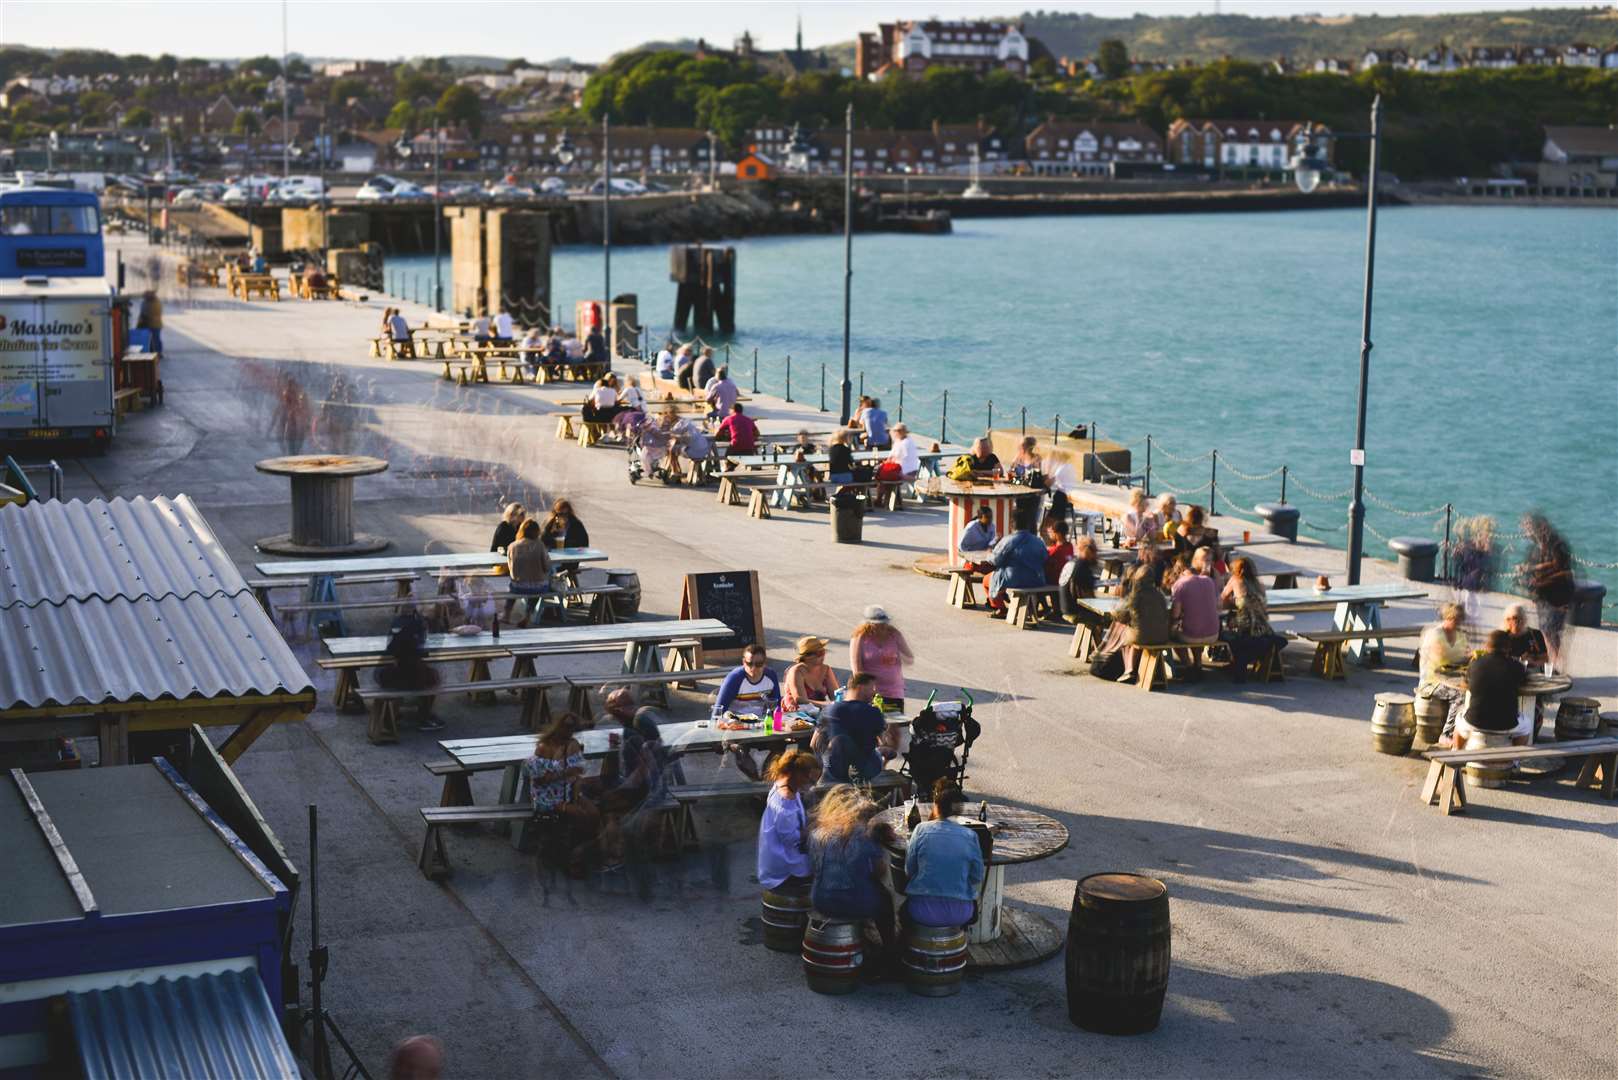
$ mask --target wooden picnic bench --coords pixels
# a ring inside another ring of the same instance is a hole
[[[1315,644],[1315,651],[1311,666],[1311,672],[1325,679],[1346,680],[1346,667],[1344,663],[1345,646],[1351,642],[1373,640],[1409,638],[1419,638],[1425,630],[1420,626],[1382,627],[1355,630],[1301,631],[1296,636]]]
[[[1584,762],[1574,787],[1598,789],[1605,798],[1613,799],[1618,771],[1618,737],[1605,736],[1596,738],[1564,742],[1465,750],[1429,750],[1422,755],[1429,760],[1429,770],[1420,793],[1421,801],[1427,805],[1440,805],[1446,815],[1464,811],[1467,800],[1464,779],[1465,765],[1475,762],[1486,765],[1503,765],[1517,760],[1546,761],[1561,759],[1583,758]]]
[[[974,589],[980,574],[973,567],[966,565],[945,567],[945,572],[949,575],[948,604],[962,610],[973,609],[978,604]]]
[[[255,294],[278,302],[280,298],[280,288],[277,279],[271,274],[238,274],[236,278],[236,291],[241,300],[251,300]]]
[[[470,677],[464,682],[442,684],[421,690],[396,690],[368,688],[356,690],[356,697],[368,707],[370,719],[366,735],[373,744],[397,742],[400,709],[403,703],[423,697],[456,694],[468,694],[474,697],[492,701],[495,692],[505,690],[519,693],[522,705],[519,721],[524,729],[535,732],[543,730],[552,719],[547,690],[568,685],[567,677],[560,675],[534,676],[499,679]],[[485,660],[482,672],[488,673]]]
[[[594,717],[587,693],[592,689],[649,686],[663,708],[668,706],[668,689],[673,686],[694,688],[696,683],[721,679],[730,674],[732,668],[715,667],[702,669],[628,674],[605,674],[585,676],[566,676],[565,681],[570,688],[568,709],[592,724]]]
[[[459,386],[466,386],[475,383],[488,383],[489,380],[484,360],[480,357],[475,356],[458,360],[447,358],[443,360],[443,379],[455,381]],[[457,371],[452,375],[452,367]]]
[[[1055,608],[1061,587],[1057,585],[1045,585],[1036,587],[1006,588],[1008,625],[1022,629],[1032,629],[1039,624],[1041,612]]]
[[[417,864],[428,880],[440,880],[451,875],[451,869],[442,838],[442,829],[450,826],[481,823],[524,824],[531,820],[533,813],[532,807],[518,804],[501,805],[461,805],[421,808],[420,812],[426,827],[426,831]]]
[[[143,407],[141,400],[141,391],[134,387],[126,387],[115,391],[114,396],[115,411],[117,416],[122,417],[133,411]]]
[[[467,806],[475,804],[470,787],[470,778],[474,773],[490,771],[503,771],[506,766],[498,762],[489,762],[473,764],[463,764],[452,759],[424,762],[424,767],[431,775],[443,779],[440,806]]]
[[[417,576],[415,571],[365,573],[334,577],[332,583],[339,586],[346,585],[395,583],[397,597],[403,599],[412,596],[411,586]],[[282,588],[308,589],[312,578],[291,576],[280,578],[252,578],[245,581],[266,613],[273,616],[269,595],[272,590]]]

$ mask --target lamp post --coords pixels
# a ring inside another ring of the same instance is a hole
[[[433,116],[433,169],[434,181],[432,219],[434,238],[434,267],[433,284],[434,310],[438,313],[443,313],[441,273],[441,215],[440,200],[441,185],[440,158],[441,121],[436,109]]]
[[[853,106],[850,102],[845,113],[845,151],[844,218],[845,264],[843,310],[843,334],[842,377],[840,385],[840,422],[845,427],[849,424],[851,415],[850,352],[850,318],[852,267],[852,166]]]
[[[1367,178],[1367,210],[1361,335],[1355,439],[1350,459],[1354,474],[1352,499],[1349,506],[1349,531],[1347,555],[1347,579],[1350,586],[1360,583],[1365,515],[1364,492],[1365,442],[1367,418],[1367,403],[1373,298],[1381,117],[1381,103],[1379,94],[1371,105],[1369,132],[1334,134],[1335,138],[1368,139],[1370,144]],[[1297,154],[1292,163],[1295,181],[1300,191],[1307,193],[1314,191],[1327,164],[1316,134],[1311,129],[1300,140]]]
[[[602,118],[602,150],[603,172],[602,212],[604,273],[603,308],[603,331],[610,351],[613,344],[613,335],[611,325],[611,264],[610,209],[611,183],[610,117],[605,113]]]
[[[554,145],[553,155],[562,171],[568,171],[577,154],[576,148],[564,128]],[[551,297],[552,305],[551,311],[547,313],[548,317],[553,325],[561,325],[560,320],[556,313],[555,295]]]

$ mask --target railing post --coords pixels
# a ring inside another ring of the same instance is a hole
[[[1098,483],[1101,478],[1099,463],[1096,454],[1097,428],[1095,423],[1092,419],[1089,426],[1091,464],[1095,469],[1095,478]]]
[[[826,366],[823,361],[820,366],[820,412],[826,412],[825,398],[826,376]]]
[[[1284,464],[1281,470],[1280,504],[1286,504],[1286,490],[1288,475],[1288,466]]]
[[[1209,507],[1208,513],[1210,518],[1216,513],[1217,473],[1218,452],[1216,448],[1211,454],[1211,473]]]
[[[1020,437],[1026,437],[1026,424],[1027,412],[1026,405],[1020,407]]]
[[[940,443],[947,443],[947,420],[948,390],[943,390],[942,401],[942,406],[940,430]]]
[[[752,391],[756,395],[759,391],[759,377],[758,350],[756,346],[753,350],[753,368]]]
[[[1060,418],[1058,413],[1053,416],[1053,447],[1059,446]]]
[[[987,402],[987,420],[985,434],[992,433],[993,427],[993,402],[990,398]]]
[[[858,397],[864,397],[864,390],[865,374],[862,369],[859,373],[859,384]]]
[[[902,423],[904,415],[904,396],[905,384],[903,380],[899,381],[899,394],[897,416],[898,420]]]
[[[786,402],[792,403],[791,388],[791,356],[787,353],[785,365],[786,390],[785,397]]]
[[[726,343],[724,347],[725,351],[724,365],[728,367],[731,361],[731,347],[729,343]]]
[[[1152,456],[1152,437],[1149,433],[1146,437],[1145,493],[1149,498],[1151,494]]]
[[[1452,510],[1452,504],[1446,502],[1445,511],[1444,567],[1444,581],[1450,581],[1450,553]]]

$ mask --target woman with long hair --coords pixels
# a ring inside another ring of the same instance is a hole
[[[510,544],[518,538],[518,529],[526,518],[526,509],[522,503],[514,501],[506,504],[494,531],[490,552],[505,554]]]
[[[884,699],[884,705],[902,712],[905,695],[904,665],[915,658],[903,634],[893,626],[885,609],[875,604],[865,608],[863,620],[854,630],[850,639],[851,672],[854,676],[868,671],[876,679],[876,693]]]
[[[573,737],[580,723],[573,713],[565,712],[554,718],[549,726],[539,734],[532,754],[524,761],[522,769],[537,827],[541,830],[539,852],[540,861],[553,869],[565,867],[572,878],[582,876],[584,851],[594,839],[590,829],[570,813],[564,813],[564,806],[574,799],[576,786],[584,772],[583,746]]]
[[[554,502],[551,513],[541,528],[541,536],[547,547],[552,549],[563,548],[580,548],[589,546],[589,535],[584,525],[578,518],[569,500],[560,497]]]
[[[1261,656],[1264,650],[1271,647],[1274,634],[1268,619],[1266,593],[1251,558],[1243,556],[1235,560],[1231,569],[1231,576],[1221,592],[1221,607],[1232,611],[1230,630],[1220,635],[1230,648],[1233,660],[1231,670],[1233,682],[1244,682],[1248,667]]]
[[[1121,533],[1121,546],[1134,546],[1142,540],[1155,541],[1163,523],[1148,508],[1148,498],[1143,488],[1133,488],[1128,496],[1129,508],[1123,518]]]
[[[903,917],[908,921],[929,927],[965,926],[975,921],[977,904],[986,871],[982,848],[974,830],[950,819],[963,813],[966,799],[960,787],[946,776],[936,781],[932,794],[932,811],[930,819],[917,825],[911,832],[905,858],[907,883]]]
[[[772,784],[760,825],[757,848],[757,875],[759,883],[766,889],[809,885],[812,875],[812,864],[808,853],[809,831],[804,795],[819,779],[822,769],[816,755],[804,750],[790,749],[775,758],[765,770],[764,778]]]
[[[896,936],[891,895],[888,890],[888,860],[871,827],[879,806],[850,785],[838,784],[825,793],[816,810],[809,844],[813,877],[811,901],[816,912],[833,918],[875,922],[885,952],[883,968],[892,964]]]
[[[534,608],[540,605],[542,596],[551,591],[551,562],[540,536],[540,526],[537,520],[531,518],[522,522],[518,538],[510,544],[507,554],[510,592],[522,603],[522,611],[518,626],[526,626]]]

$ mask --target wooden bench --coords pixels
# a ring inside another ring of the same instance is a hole
[[[131,411],[142,408],[139,389],[132,387],[125,387],[114,392],[114,401],[116,414],[120,417],[127,415]]]
[[[962,610],[973,609],[977,606],[975,587],[980,574],[969,566],[952,566],[944,568],[949,576],[948,602],[952,606]]]
[[[424,690],[389,690],[378,688],[358,689],[356,695],[369,709],[368,739],[375,744],[397,742],[400,707],[403,703],[426,696],[467,694],[484,703],[492,702],[497,691],[507,690],[518,693],[521,701],[520,724],[526,730],[539,732],[549,725],[552,715],[548,697],[548,690],[567,685],[567,677],[558,675],[537,676],[531,675],[497,680],[487,677],[487,661],[483,661],[484,678],[469,678],[464,682],[446,683]]]
[[[1384,627],[1354,630],[1340,630],[1299,632],[1296,636],[1315,644],[1315,651],[1311,666],[1311,672],[1325,679],[1343,680],[1347,677],[1343,654],[1347,643],[1358,641],[1410,638],[1419,638],[1425,630],[1419,626]]]
[[[768,484],[748,486],[749,498],[747,513],[749,517],[761,520],[768,519],[770,515],[768,495],[780,491],[799,489],[797,485]]]
[[[594,689],[649,686],[664,709],[669,706],[668,689],[672,686],[694,689],[696,683],[721,679],[729,675],[732,668],[702,668],[704,669],[627,674],[606,674],[587,676],[567,676],[565,681],[569,688],[568,710],[593,723],[594,717],[589,700],[589,690]]]
[[[1613,799],[1618,771],[1618,737],[1607,736],[1566,742],[1467,750],[1429,750],[1423,755],[1431,764],[1420,794],[1422,802],[1427,805],[1440,805],[1446,815],[1464,811],[1467,800],[1464,783],[1464,767],[1470,762],[1499,765],[1521,760],[1542,761],[1576,758],[1585,759],[1574,787],[1598,789],[1605,798]]]
[[[412,595],[411,587],[417,576],[413,571],[356,574],[334,577],[333,586],[392,583],[396,584],[396,596],[401,599],[408,598]],[[272,590],[284,588],[308,589],[311,581],[309,577],[248,578],[246,583],[253,591],[255,597],[267,614],[273,616],[269,595]]]
[[[443,379],[448,380],[452,379],[460,386],[466,386],[475,383],[489,383],[486,366],[482,358],[474,356],[461,360],[443,359]],[[456,369],[456,373],[452,374],[452,366]]]
[[[541,385],[557,381],[584,382],[593,382],[605,375],[610,368],[609,364],[602,362],[566,361],[562,363],[542,363],[539,368],[537,380]]]
[[[614,426],[609,422],[585,421],[580,419],[576,441],[582,449],[592,447],[604,441]]]
[[[474,805],[470,784],[470,777],[477,772],[502,771],[507,767],[502,763],[496,762],[464,765],[452,759],[424,762],[424,767],[431,775],[443,779],[440,806],[465,806]]]
[[[255,294],[278,302],[280,298],[280,288],[277,280],[271,274],[241,274],[238,279],[240,298],[245,301],[253,298]]]
[[[1006,620],[1009,625],[1025,630],[1035,628],[1039,623],[1041,611],[1054,606],[1061,587],[1056,584],[1035,587],[1017,588],[1006,588],[1006,594],[1008,611]]]
[[[520,824],[532,819],[532,809],[524,805],[473,806],[468,805],[421,808],[420,812],[426,826],[426,832],[417,865],[429,880],[440,880],[449,876],[451,871],[442,837],[444,827],[481,823]]]
[[[316,664],[324,670],[337,671],[337,682],[333,692],[333,703],[338,712],[357,713],[365,710],[365,705],[359,695],[358,675],[361,670],[382,665],[387,659],[382,653],[357,656],[335,657],[317,657]],[[507,649],[469,647],[465,650],[458,650],[449,655],[434,656],[430,663],[469,661],[474,665],[474,672],[481,663],[484,679],[488,678],[487,661],[512,655]],[[436,694],[446,692],[441,686],[429,691]],[[411,692],[406,696],[420,696],[421,692]]]

